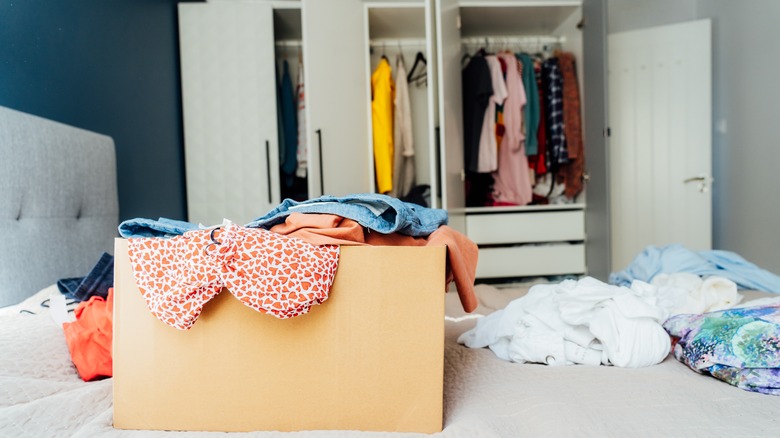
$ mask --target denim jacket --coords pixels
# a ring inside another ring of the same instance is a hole
[[[301,202],[286,199],[278,206],[265,215],[250,222],[246,227],[262,228],[269,229],[273,226],[284,222],[287,216],[294,212],[334,214],[346,218],[354,220],[364,227],[383,234],[399,233],[419,237],[428,236],[440,226],[447,224],[448,215],[445,210],[428,208],[405,202],[389,196],[378,194],[358,194],[342,197],[326,196]],[[187,231],[198,229],[199,225],[187,222],[163,218],[157,220],[138,218],[122,222],[119,227],[119,232],[122,237],[157,237],[166,238],[180,235]]]
[[[188,222],[164,218],[160,218],[157,220],[141,218],[137,218],[124,221],[119,225],[118,230],[121,237],[126,238],[151,237],[168,238],[184,234],[185,232],[201,228],[199,225]]]
[[[342,197],[325,196],[301,202],[286,199],[277,207],[265,215],[249,223],[246,227],[260,227],[269,229],[275,225],[284,222],[286,217],[292,213],[316,213],[333,214],[356,221],[361,225],[377,232],[385,234],[398,233],[417,237],[429,235],[442,225],[447,225],[448,215],[446,211],[441,209],[433,209],[402,201],[386,195],[376,194],[356,194]]]

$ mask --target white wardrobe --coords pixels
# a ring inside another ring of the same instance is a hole
[[[409,84],[413,115],[416,183],[431,186],[431,206],[449,210],[451,226],[462,231],[480,245],[478,277],[484,279],[591,273],[601,278],[607,275],[609,252],[607,210],[605,126],[605,0],[491,1],[422,0],[416,1],[305,0],[298,2],[221,0],[204,3],[184,3],[179,5],[181,35],[188,201],[191,221],[216,222],[228,211],[236,211],[235,223],[260,215],[280,202],[274,70],[274,25],[280,26],[279,9],[301,10],[301,50],[305,74],[306,128],[309,154],[308,191],[310,197],[376,191],[371,122],[371,74],[383,54],[395,69],[397,55],[402,53],[408,70],[420,51],[427,60],[424,85]],[[463,44],[475,39],[493,40],[555,36],[562,41],[562,49],[575,52],[579,69],[584,115],[587,190],[575,203],[561,206],[465,208],[461,86]]]
[[[465,196],[463,192],[464,174],[462,170],[463,142],[461,124],[449,125],[462,119],[460,62],[466,50],[472,53],[482,46],[492,52],[505,48],[515,52],[524,51],[532,53],[553,47],[574,53],[579,70],[578,78],[582,78],[583,49],[581,31],[576,27],[582,19],[581,1],[515,1],[493,2],[440,0],[438,35],[441,71],[440,80],[441,107],[444,108],[441,124],[445,133],[443,140],[444,156],[456,163],[447,163],[446,204],[450,211],[461,211],[465,217],[465,233],[480,246],[477,278],[488,279],[572,274],[579,275],[587,272],[585,249],[585,194],[580,194],[571,204],[506,207],[465,207]]]
[[[363,5],[359,0],[317,1],[267,1],[217,0],[207,3],[179,3],[180,53],[184,119],[188,220],[210,225],[221,222],[223,218],[242,224],[264,214],[281,202],[278,132],[276,61],[293,50],[300,50],[304,68],[306,141],[308,148],[307,191],[310,198],[324,194],[343,195],[370,191],[365,106],[366,97],[361,66],[365,63],[363,32]]]

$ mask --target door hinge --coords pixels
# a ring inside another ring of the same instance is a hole
[[[603,136],[608,138],[611,137],[611,129],[612,128],[608,127],[603,130]]]

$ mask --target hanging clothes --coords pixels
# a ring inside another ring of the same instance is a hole
[[[483,124],[490,97],[493,92],[490,70],[484,56],[473,56],[462,72],[462,93],[463,115],[464,147],[464,164],[467,171],[478,172],[478,163],[480,139]]]
[[[560,165],[568,162],[568,154],[564,129],[563,108],[563,84],[558,59],[552,56],[543,62],[542,67],[542,76],[544,84],[545,98],[545,106],[547,126],[547,140],[549,148],[550,165],[553,172],[557,171]]]
[[[293,176],[297,167],[296,153],[297,155],[297,141],[298,131],[296,109],[295,97],[289,70],[289,64],[286,59],[283,63],[283,71],[281,85],[281,114],[284,136],[284,143],[283,155],[280,156],[281,164],[281,169],[284,176],[284,181],[287,186],[291,186],[294,180]]]
[[[524,109],[525,133],[525,153],[529,156],[538,154],[538,130],[540,118],[540,102],[533,59],[526,53],[520,53],[515,55],[522,65],[522,78],[523,86],[527,99]]]
[[[394,116],[393,139],[394,153],[393,176],[393,188],[391,195],[400,198],[405,197],[415,184],[414,154],[415,154],[413,142],[411,108],[406,70],[402,56],[399,54],[397,58],[396,77],[396,92],[394,102]]]
[[[493,92],[491,96],[484,116],[479,144],[478,163],[477,171],[481,173],[489,173],[495,171],[498,166],[498,147],[495,134],[496,124],[496,105],[502,105],[507,96],[507,91],[500,64],[496,56],[492,55],[485,56],[490,72],[491,81]]]
[[[546,108],[543,81],[542,78],[542,60],[536,58],[532,60],[535,78],[537,86],[537,97],[539,105],[539,121],[538,128],[536,132],[537,136],[537,152],[534,156],[529,156],[529,166],[534,172],[537,178],[546,174],[549,167],[549,160],[547,152],[547,135]]]
[[[492,197],[495,205],[526,205],[532,201],[532,189],[529,174],[529,169],[524,146],[525,137],[522,132],[522,123],[523,109],[527,99],[518,67],[523,67],[512,54],[500,54],[499,57],[507,67],[506,79],[507,97],[504,103],[504,112],[505,132],[502,139],[502,143],[498,151],[498,170],[493,174],[494,180]]]
[[[297,99],[297,147],[296,151],[297,165],[295,173],[297,177],[304,178],[307,176],[308,156],[308,145],[306,139],[305,101],[303,67],[302,60],[299,58],[298,67],[298,76],[296,93]]]
[[[565,196],[571,200],[582,191],[583,185],[584,157],[581,118],[581,111],[579,89],[576,71],[575,59],[572,53],[557,53],[561,71],[563,84],[563,111],[564,129],[568,154],[568,164],[562,167],[560,172],[565,184]]]
[[[387,59],[383,56],[371,77],[372,91],[372,110],[373,144],[377,192],[384,194],[390,192],[393,188],[393,155],[394,151],[393,138],[393,112],[394,90],[395,86],[392,77],[392,69]]]
[[[495,129],[496,143],[498,149],[501,146],[506,129],[504,118],[504,103],[496,103]],[[502,76],[506,84],[507,66],[507,62],[500,56],[496,56],[500,64]]]

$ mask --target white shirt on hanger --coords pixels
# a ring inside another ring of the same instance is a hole
[[[498,148],[496,136],[496,105],[502,105],[508,94],[500,63],[497,57],[493,55],[485,56],[490,71],[493,90],[493,94],[490,98],[483,121],[482,130],[480,137],[478,160],[478,172],[487,173],[495,171],[498,167]]]

